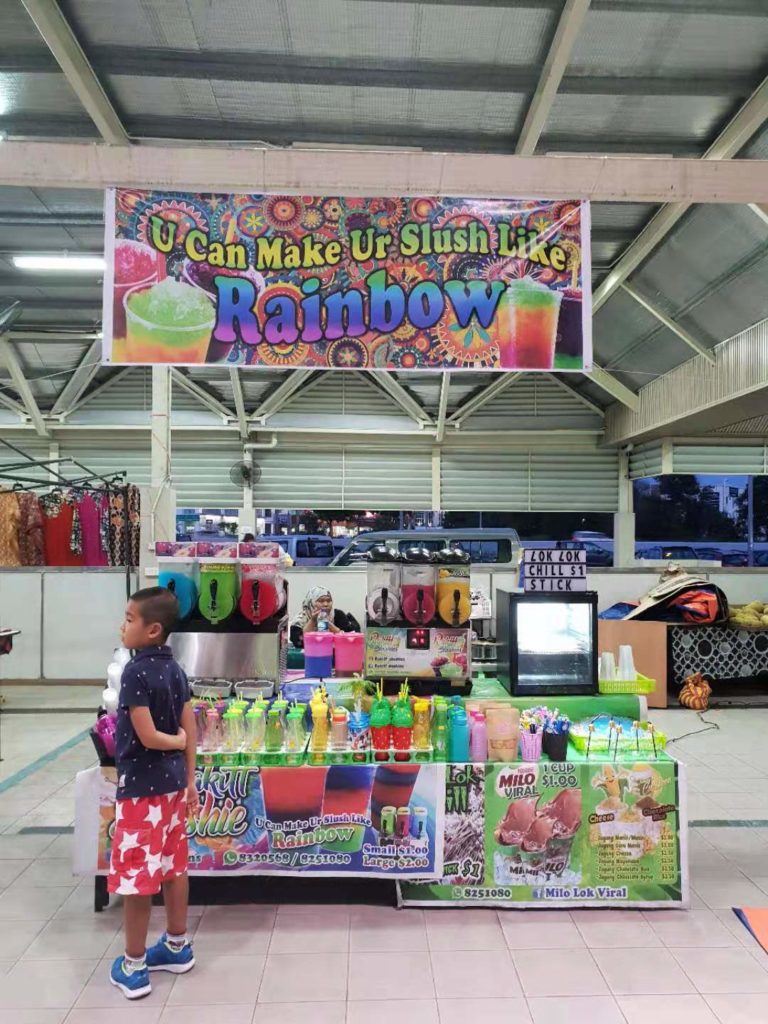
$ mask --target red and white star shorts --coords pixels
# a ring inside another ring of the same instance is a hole
[[[108,888],[110,892],[121,895],[154,895],[160,891],[162,883],[185,873],[188,868],[188,842],[186,832],[186,790],[158,796],[126,799],[117,801],[115,827],[112,843]]]

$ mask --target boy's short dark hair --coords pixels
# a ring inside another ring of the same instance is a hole
[[[142,618],[147,625],[157,623],[162,627],[164,641],[172,631],[178,621],[179,613],[179,603],[175,595],[166,588],[157,586],[141,589],[131,595],[130,600],[137,605]]]

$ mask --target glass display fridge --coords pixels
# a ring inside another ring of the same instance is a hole
[[[566,596],[556,593],[512,593],[497,589],[497,610],[498,678],[511,693],[522,696],[569,695],[594,694],[597,690],[598,643],[597,638],[597,594],[593,592],[574,593]]]

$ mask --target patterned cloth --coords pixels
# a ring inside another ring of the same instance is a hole
[[[121,895],[154,895],[160,891],[162,883],[184,874],[188,868],[188,842],[186,832],[186,790],[157,796],[118,800],[116,807],[115,831],[112,842],[108,891]]]
[[[110,496],[109,565],[118,566],[125,564],[125,530],[129,530],[128,543],[130,562],[131,566],[138,566],[140,553],[140,493],[138,487],[132,485],[127,488],[128,493],[127,512],[125,506],[124,490],[113,491]]]
[[[173,657],[169,645],[156,645],[139,650],[127,664],[122,674],[117,721],[116,744],[116,762],[118,773],[117,798],[152,796],[176,791],[187,786],[187,770],[185,756],[181,751],[167,751],[148,749],[144,747],[134,729],[129,715],[132,708],[147,707],[157,730],[175,737],[180,727],[184,704],[191,699],[186,675]]]
[[[18,567],[22,565],[19,546],[19,530],[20,512],[17,494],[10,491],[0,492],[0,567]]]
[[[37,497],[32,492],[20,492],[18,498],[20,515],[19,528],[19,547],[22,564],[26,566],[40,566],[45,564],[45,557],[43,527],[43,513]]]
[[[100,524],[101,518],[100,504],[103,499],[101,495],[85,494],[79,502],[78,509],[81,528],[83,561],[86,566],[104,566],[108,564],[106,548],[102,548],[102,540]]]
[[[77,550],[78,541],[75,528],[75,510],[74,499],[60,491],[55,491],[41,499],[41,504],[44,515],[43,525],[45,548],[45,564],[52,566],[83,566],[82,556]]]

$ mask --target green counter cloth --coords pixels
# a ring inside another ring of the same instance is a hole
[[[521,710],[542,705],[552,708],[556,707],[572,721],[576,721],[601,714],[627,718],[633,721],[642,719],[640,697],[634,694],[607,695],[599,694],[592,696],[544,695],[538,697],[525,697],[511,696],[497,679],[481,676],[473,679],[472,691],[467,700],[490,700],[507,702]]]

